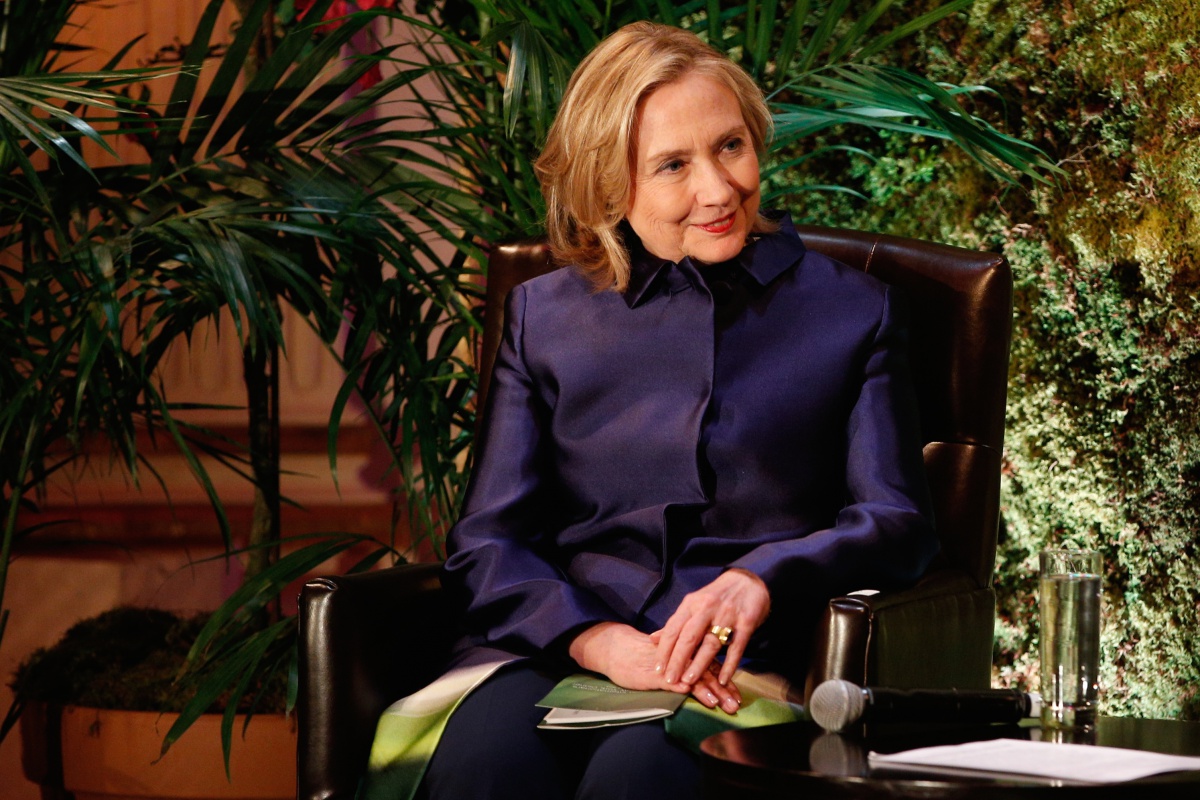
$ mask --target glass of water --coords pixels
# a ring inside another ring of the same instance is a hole
[[[1040,553],[1040,661],[1043,728],[1090,728],[1095,722],[1098,694],[1101,593],[1101,560],[1099,552],[1088,550],[1050,549]]]

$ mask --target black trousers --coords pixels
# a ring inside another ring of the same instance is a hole
[[[451,717],[416,797],[422,800],[500,799],[529,800],[556,798],[648,800],[700,798],[699,758],[666,734],[661,721],[581,731],[543,731],[535,727],[546,711],[533,705],[553,688],[561,676],[553,676],[523,662],[503,668],[467,697]]]

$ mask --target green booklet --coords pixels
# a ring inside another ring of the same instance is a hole
[[[668,691],[638,691],[626,689],[594,674],[579,673],[566,677],[536,705],[550,710],[537,727],[545,729],[580,729],[629,724],[667,717],[673,714],[685,701],[686,695]]]

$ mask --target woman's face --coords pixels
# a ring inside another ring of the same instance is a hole
[[[756,218],[760,200],[758,159],[735,94],[716,79],[695,71],[650,93],[640,102],[633,172],[633,199],[626,218],[651,254],[676,262],[686,256],[705,264],[724,262],[736,256],[744,246]]]

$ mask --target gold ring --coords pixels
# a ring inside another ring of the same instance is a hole
[[[718,625],[714,625],[709,632],[715,636],[716,636],[722,646],[726,645],[733,635],[733,628]]]

